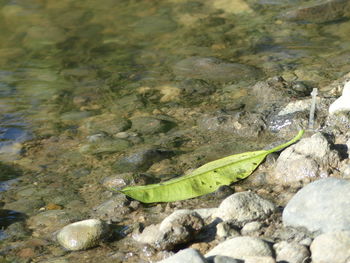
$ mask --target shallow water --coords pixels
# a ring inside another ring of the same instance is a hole
[[[193,153],[193,160],[202,163],[231,153],[258,148],[267,144],[264,137],[242,142],[234,138],[205,137],[205,133],[193,135],[190,130],[194,125],[197,117],[206,112],[240,109],[249,99],[247,90],[256,82],[274,76],[281,76],[288,81],[300,81],[311,87],[319,88],[350,71],[349,55],[350,49],[350,20],[345,16],[331,21],[315,22],[303,19],[294,23],[283,19],[284,10],[293,9],[300,5],[300,1],[248,0],[221,1],[129,0],[121,1],[103,0],[99,1],[47,0],[14,1],[0,0],[0,161],[11,166],[19,166],[23,173],[6,170],[0,177],[0,182],[22,175],[29,175],[22,181],[30,186],[35,180],[37,188],[59,190],[64,198],[52,197],[42,192],[40,198],[47,202],[69,207],[70,200],[83,199],[87,208],[96,205],[103,194],[95,197],[95,187],[105,175],[113,174],[111,164],[129,149],[159,143],[188,153],[181,161],[181,167],[173,167],[165,162],[150,168],[159,178],[161,174],[171,175],[181,173],[196,166],[188,156]],[[140,137],[128,134],[129,144],[117,145],[123,149],[116,153],[107,147],[95,150],[106,155],[86,156],[80,147],[89,140],[102,140],[106,134],[123,139],[130,126],[127,120],[146,115],[157,115],[168,121],[176,121],[178,134],[159,131],[155,134],[150,133]],[[205,157],[201,156],[200,149],[213,146],[218,147]],[[65,187],[75,189],[68,193],[64,191]],[[180,138],[183,134],[187,136],[185,141]],[[76,188],[81,196],[76,197]],[[20,190],[26,190],[22,184]]]

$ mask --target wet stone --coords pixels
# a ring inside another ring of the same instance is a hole
[[[350,15],[350,6],[348,0],[315,0],[317,1],[312,1],[293,9],[285,12],[280,17],[287,20],[299,22],[322,23],[338,20],[342,18]]]
[[[4,209],[14,210],[15,211],[27,214],[31,214],[37,211],[37,210],[45,205],[44,201],[43,201],[40,199],[33,199],[27,198],[29,199],[20,199],[16,201],[10,203],[6,203],[4,207]]]
[[[288,203],[283,212],[283,222],[285,226],[300,227],[304,227],[311,232],[324,232],[322,233],[341,230],[350,230],[350,210],[348,208],[350,204],[348,196],[350,189],[350,181],[343,179],[328,178],[324,179],[321,179],[309,184],[301,189]]]
[[[157,181],[154,177],[151,176],[151,175],[139,173],[121,173],[104,178],[102,182],[103,186],[104,186],[109,189],[120,189],[126,186],[141,185],[145,185],[158,182]]]
[[[131,123],[129,120],[115,116],[115,115],[108,114],[105,114],[96,116],[93,117],[88,119],[83,127],[91,134],[97,133],[102,131],[107,133],[111,135],[124,131],[130,128],[131,127]]]
[[[37,214],[29,218],[27,222],[29,228],[38,235],[43,236],[51,236],[53,232],[57,231],[64,226],[72,222],[83,219],[83,213],[77,212],[71,212],[73,211],[68,212],[64,210],[49,210]]]
[[[131,119],[132,124],[132,128],[133,130],[142,134],[146,134],[165,133],[177,125],[173,122],[168,120],[164,120],[159,118],[151,117],[138,117]]]
[[[108,225],[101,221],[96,219],[90,219],[81,221],[68,225],[61,229],[57,235],[57,239],[58,243],[68,250],[74,251],[79,250],[85,250],[93,247],[99,244],[107,235],[108,229]]]
[[[200,118],[198,119],[197,124],[200,128],[213,132],[223,132],[232,134],[233,133],[238,136],[245,137],[256,137],[264,130],[266,126],[262,115],[260,114],[243,111],[237,112],[231,114],[225,113],[220,112],[215,114],[205,114]]]
[[[174,65],[173,70],[176,76],[189,78],[223,82],[239,81],[240,80],[254,79],[262,75],[260,71],[255,68],[247,65],[236,63],[231,63],[220,60],[216,58],[208,57],[190,57],[180,61]]]
[[[119,172],[128,172],[141,171],[145,171],[155,163],[160,161],[171,157],[175,155],[175,152],[167,149],[155,148],[151,147],[151,148],[140,149],[128,155],[123,157],[114,163],[113,167]]]
[[[122,217],[127,214],[130,213],[131,209],[129,207],[130,202],[125,195],[119,194],[112,198],[93,208],[93,213],[94,217],[99,218],[99,219],[111,222],[118,222],[122,221]]]

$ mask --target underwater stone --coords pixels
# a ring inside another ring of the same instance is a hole
[[[190,57],[180,61],[173,66],[174,73],[178,76],[190,78],[223,82],[238,81],[240,80],[255,79],[261,75],[260,71],[253,67],[247,65],[236,63],[232,63],[223,61],[216,58],[208,57]]]

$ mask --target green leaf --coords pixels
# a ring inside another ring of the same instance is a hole
[[[118,191],[143,203],[164,202],[168,202],[188,199],[213,192],[223,185],[229,185],[232,183],[245,178],[250,175],[265,158],[269,154],[280,150],[294,143],[300,139],[305,131],[301,130],[296,137],[286,143],[283,144],[269,150],[263,150],[232,155],[221,159],[210,162],[200,167],[187,175],[157,184],[152,184],[144,186],[136,186],[126,187]]]

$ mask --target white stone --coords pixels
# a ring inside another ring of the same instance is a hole
[[[177,253],[174,255],[168,258],[158,262],[159,263],[180,263],[178,262],[185,263],[206,263],[206,261],[202,255],[196,250],[191,248],[187,248],[187,249],[182,250]]]
[[[264,256],[270,257],[273,255],[272,251],[269,245],[261,239],[253,237],[249,237],[235,237],[227,240],[219,244],[211,250],[204,256],[207,258],[212,257],[218,255],[231,257],[237,259],[244,259],[248,257],[256,256],[260,257]]]
[[[252,221],[254,222],[250,222],[246,224],[245,224],[241,231],[242,235],[248,235],[250,233],[257,231],[262,227],[262,223],[257,221]]]
[[[89,219],[70,224],[62,228],[57,235],[57,239],[58,243],[68,250],[73,250],[71,251],[80,250],[84,250],[95,246],[106,236],[108,228],[106,224],[100,220],[96,219]]]
[[[335,178],[326,178],[310,183],[297,192],[294,196],[288,203],[284,210],[282,216],[284,226],[300,227],[304,227],[311,232],[319,232],[323,233],[346,230],[350,232],[350,181],[348,180]]]
[[[342,94],[339,98],[330,105],[329,110],[329,114],[335,114],[341,112],[346,112],[350,111],[350,81],[349,81],[345,83]]]
[[[222,201],[215,215],[220,218],[224,221],[233,220],[238,223],[245,223],[250,221],[267,218],[276,208],[274,204],[269,201],[262,198],[256,194],[252,192],[239,192],[241,193],[236,193],[228,197]]]
[[[289,243],[285,241],[280,242],[274,245],[274,248],[276,252],[276,260],[279,262],[298,263],[302,263],[306,262],[306,259],[309,258],[310,254],[309,250],[304,246],[295,242]]]
[[[314,263],[348,263],[350,259],[350,231],[340,231],[336,232],[332,232],[320,235],[315,238],[311,245],[312,261]]]

